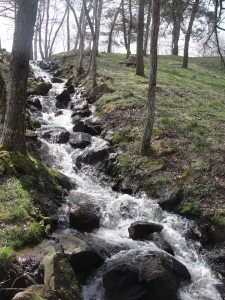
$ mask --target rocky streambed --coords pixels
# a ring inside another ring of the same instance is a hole
[[[25,249],[17,254],[18,260],[26,266],[28,261],[32,261],[31,266],[37,266],[23,279],[22,284],[13,285],[26,290],[17,294],[13,299],[109,299],[126,300],[147,299],[218,300],[223,299],[217,288],[223,285],[209,267],[206,257],[200,243],[196,238],[200,234],[194,222],[189,221],[182,217],[162,210],[157,201],[150,199],[143,193],[133,196],[126,194],[115,192],[112,188],[112,181],[109,176],[111,167],[116,160],[117,155],[110,143],[111,137],[109,132],[102,133],[103,129],[101,123],[95,113],[95,108],[91,101],[82,97],[82,86],[74,89],[70,80],[66,81],[58,77],[57,66],[53,63],[40,62],[32,65],[36,77],[41,77],[47,82],[51,82],[52,87],[46,96],[29,96],[28,103],[31,117],[39,122],[36,132],[40,145],[39,151],[45,163],[64,174],[63,186],[70,191],[62,204],[45,203],[50,218],[54,220],[55,230],[48,234],[49,238],[36,247]],[[36,274],[35,278],[29,274]]]

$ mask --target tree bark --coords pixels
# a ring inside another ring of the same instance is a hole
[[[48,59],[51,58],[53,51],[54,44],[57,36],[59,32],[59,31],[61,28],[65,19],[67,12],[67,8],[64,13],[63,17],[55,33],[51,43],[48,55]]]
[[[42,4],[43,3],[39,2],[38,13],[38,34],[39,50],[42,60],[44,60],[45,59],[43,50],[42,45],[42,27],[45,11],[45,7],[43,4],[43,10],[41,10],[41,6]],[[42,15],[41,13],[42,11]]]
[[[48,41],[48,32],[49,16],[49,12],[50,0],[47,0],[46,16],[46,20],[45,33],[45,43],[44,47],[45,53],[44,51],[45,60],[48,60],[49,56],[48,58],[48,46],[49,48]]]
[[[122,16],[123,30],[124,39],[124,43],[126,50],[127,48],[127,41],[126,30],[125,15],[124,4],[124,0],[122,0],[122,12],[121,10]]]
[[[127,46],[127,50],[126,59],[128,59],[130,57],[131,53],[130,47],[131,41],[132,28],[133,24],[132,8],[132,4],[131,0],[129,0],[129,24],[128,31]]]
[[[23,154],[26,154],[25,127],[26,102],[27,90],[27,85],[29,69],[29,63],[30,51],[34,32],[34,28],[36,17],[38,0],[21,0],[17,1],[18,5],[17,17],[16,17],[14,37],[10,68],[9,84],[7,106],[5,119],[2,138],[1,142],[5,150],[10,151],[17,151]]]
[[[117,10],[115,14],[114,18],[112,22],[109,34],[108,44],[107,53],[111,53],[112,49],[112,39],[113,33],[115,26],[117,18],[121,8],[122,2],[122,0],[120,4],[120,5]]]
[[[144,44],[144,56],[147,56],[147,50],[149,38],[149,31],[151,20],[151,12],[152,4],[152,0],[150,0],[148,6],[148,13],[146,27],[145,35]]]
[[[67,52],[71,51],[70,50],[70,8],[68,4],[67,5]]]
[[[1,114],[0,119],[0,125],[3,122],[5,114],[6,106],[6,85],[3,77],[1,71],[1,65],[0,67],[0,116]]]
[[[99,49],[99,40],[100,34],[101,24],[102,8],[103,4],[103,0],[99,0],[98,10],[97,15],[97,20],[96,24],[97,22],[96,38],[96,54],[98,57]]]
[[[199,0],[195,0],[193,6],[189,23],[188,28],[186,33],[185,38],[184,52],[183,63],[182,67],[184,68],[188,68],[188,56],[189,46],[190,38],[192,33],[192,29],[194,21],[196,15],[198,10]]]
[[[144,68],[143,49],[143,44],[144,26],[144,10],[145,0],[139,0],[138,22],[137,43],[136,64],[136,75],[143,76],[144,74]]]
[[[144,127],[144,130],[141,143],[140,154],[143,155],[147,155],[149,151],[153,128],[155,111],[155,95],[156,91],[157,69],[157,63],[158,57],[157,53],[158,41],[159,28],[160,20],[160,0],[153,0],[152,13],[152,26],[151,35],[150,58],[150,76],[149,80],[148,103],[148,108],[147,115]]]
[[[179,46],[178,46],[180,35],[181,17],[182,13],[183,13],[181,9],[182,0],[173,0],[172,5],[173,22],[172,39],[172,55],[176,55],[177,56],[179,52]]]

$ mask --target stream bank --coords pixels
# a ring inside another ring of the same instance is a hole
[[[56,284],[52,286],[48,286],[48,274],[44,274],[42,269],[41,284],[45,283],[45,287],[41,286],[37,288],[38,292],[45,299],[55,297],[49,291],[61,286],[58,296],[64,299],[71,298],[71,294],[66,295],[64,291],[69,289],[69,284],[73,285],[73,299],[79,299],[81,290],[78,283],[83,284],[82,292],[84,299],[105,299],[105,295],[102,285],[105,287],[108,299],[122,295],[123,299],[128,299],[131,287],[123,284],[128,277],[132,288],[133,299],[152,297],[156,299],[169,299],[161,291],[161,285],[164,285],[169,275],[171,279],[170,284],[166,286],[166,293],[174,300],[181,280],[183,282],[177,294],[180,299],[221,299],[214,286],[219,283],[208,267],[200,245],[192,240],[193,232],[198,235],[198,230],[194,227],[194,223],[187,221],[181,217],[162,211],[157,202],[150,199],[144,194],[140,194],[135,197],[127,194],[121,194],[111,190],[111,178],[103,174],[104,167],[102,164],[104,156],[106,165],[116,161],[117,155],[113,150],[109,142],[99,139],[99,124],[95,118],[95,127],[88,120],[91,114],[95,113],[95,109],[80,97],[81,88],[72,97],[72,101],[68,101],[69,97],[58,97],[65,88],[63,79],[61,83],[52,83],[53,88],[48,96],[42,96],[39,101],[34,101],[39,108],[30,103],[32,109],[31,114],[42,126],[37,132],[41,142],[40,152],[43,159],[49,166],[54,167],[70,178],[76,188],[70,192],[55,218],[58,230],[53,233],[51,241],[44,241],[37,252],[35,260],[42,261],[40,254],[47,252],[56,266],[57,273],[61,278],[63,275],[57,265],[66,265],[65,269],[71,271],[71,264],[76,272],[77,281],[59,283],[58,279],[53,279]],[[151,268],[155,267],[160,280],[160,287],[153,292],[152,287],[153,279],[145,268],[146,260]],[[28,249],[17,254],[24,260],[34,253],[34,249]],[[35,67],[36,76],[41,75],[46,81],[50,80],[49,74]],[[162,232],[149,231],[150,220],[159,225]],[[168,250],[168,243],[173,246],[171,253],[175,253],[175,258],[158,249]],[[133,225],[139,233],[136,237],[128,233]],[[87,222],[81,225],[81,220],[89,220],[87,228]],[[69,266],[64,259],[65,254],[69,260]],[[125,279],[118,284],[118,276]],[[54,249],[45,249],[50,244]],[[55,254],[63,249],[63,254]],[[81,134],[83,130],[90,133]],[[177,267],[171,269],[171,264]],[[206,284],[210,288],[205,290]],[[28,293],[32,294],[31,287]],[[83,123],[83,117],[87,122]],[[192,277],[190,284],[190,272]],[[145,282],[143,286],[143,277]]]

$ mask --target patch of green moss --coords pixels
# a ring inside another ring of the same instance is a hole
[[[0,250],[0,278],[3,272],[4,273],[8,271],[11,267],[15,258],[15,254],[12,248],[10,247],[1,247]]]
[[[184,171],[180,178],[180,184],[183,185],[188,179],[190,175],[190,170],[185,170],[187,171]]]

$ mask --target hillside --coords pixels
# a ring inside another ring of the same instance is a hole
[[[176,211],[187,216],[196,218],[208,215],[219,222],[224,224],[225,197],[224,140],[225,106],[225,89],[224,70],[220,68],[218,58],[191,58],[189,70],[181,69],[182,57],[159,56],[158,76],[156,102],[156,111],[153,142],[153,146],[156,150],[151,157],[139,157],[139,148],[147,106],[149,58],[145,58],[145,77],[136,76],[134,67],[128,67],[123,63],[125,55],[117,54],[100,54],[98,61],[98,84],[106,83],[110,92],[103,95],[94,103],[97,107],[95,114],[101,121],[106,131],[112,131],[112,144],[119,152],[117,169],[112,173],[116,178],[118,189],[136,193],[141,190],[145,190],[150,197],[159,197],[163,192],[171,189],[180,195],[181,190],[183,194],[182,201]],[[74,56],[61,54],[55,56],[54,60],[61,66],[62,75],[69,77],[74,73]],[[84,80],[80,82],[85,86],[85,94],[89,95],[91,84],[90,80]]]

